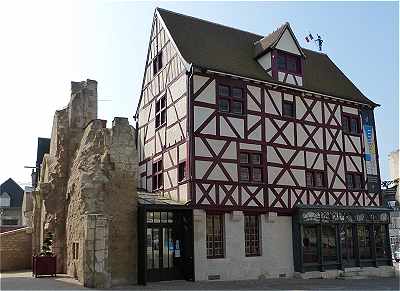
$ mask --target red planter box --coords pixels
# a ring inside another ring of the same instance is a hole
[[[47,275],[56,276],[56,256],[33,256],[32,259],[32,276],[37,277],[41,275]]]

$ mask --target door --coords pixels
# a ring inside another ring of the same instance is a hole
[[[349,224],[345,224],[341,226],[340,236],[341,244],[341,251],[342,261],[344,266],[347,267],[355,266],[356,264],[356,259],[354,237],[354,233],[353,226]]]

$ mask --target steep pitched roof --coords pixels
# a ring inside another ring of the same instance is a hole
[[[282,84],[268,75],[258,63],[254,57],[254,44],[265,38],[263,36],[225,26],[196,18],[157,8],[157,10],[165,24],[184,60],[189,63],[199,67],[273,83]],[[361,93],[358,89],[341,71],[330,59],[327,55],[302,48],[305,57],[303,81],[303,86],[299,88],[344,99],[368,104],[373,106],[377,105]],[[284,31],[285,24],[269,37],[266,37],[263,46],[274,43]],[[295,88],[298,86],[286,84],[284,85]]]
[[[0,194],[5,193],[9,194],[10,198],[10,207],[20,207],[22,206],[24,190],[12,179],[10,178],[0,185]]]
[[[292,36],[301,54],[304,56],[304,51],[303,53],[302,49],[292,31],[288,22],[286,22],[286,23],[279,27],[279,28],[268,35],[259,40],[254,43],[255,55],[255,57],[259,56],[270,49],[275,48],[279,41],[285,31],[287,29]]]

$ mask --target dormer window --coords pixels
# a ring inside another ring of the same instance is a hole
[[[278,71],[289,73],[292,73],[297,75],[301,75],[301,65],[300,56],[292,55],[286,53],[280,52],[278,52],[277,57],[276,66]]]

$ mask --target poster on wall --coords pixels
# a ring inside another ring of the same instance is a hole
[[[364,124],[363,127],[364,131],[365,149],[365,156],[367,175],[377,175],[377,158],[376,160],[377,155],[374,136],[374,127],[370,125]]]

